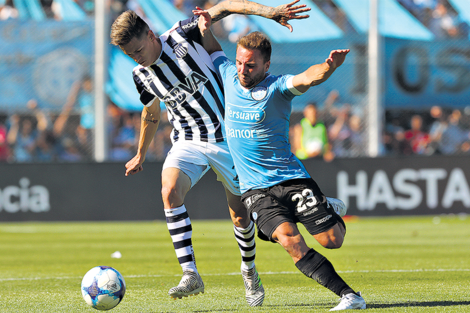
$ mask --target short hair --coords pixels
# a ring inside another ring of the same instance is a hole
[[[128,44],[133,38],[139,38],[150,29],[147,23],[138,15],[132,10],[128,10],[121,14],[112,24],[110,38],[111,36],[111,44],[121,46]]]
[[[267,36],[260,32],[256,31],[249,34],[240,38],[237,44],[237,50],[239,46],[249,50],[254,50],[256,49],[260,51],[262,56],[263,56],[264,62],[270,61],[271,54],[272,50],[270,41]]]

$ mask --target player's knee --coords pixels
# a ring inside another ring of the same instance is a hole
[[[326,236],[321,238],[317,240],[322,246],[328,249],[337,249],[341,247],[343,243],[344,239],[344,237],[340,236],[336,236],[332,235],[334,236]]]
[[[166,185],[164,184],[161,189],[161,191],[162,199],[166,207],[176,207],[182,205],[182,204],[184,200],[184,196],[181,192],[177,187],[176,185]]]
[[[277,234],[275,238],[273,235],[273,239],[283,246],[287,251],[289,247],[294,247],[300,244],[301,239],[299,237],[292,234]]]

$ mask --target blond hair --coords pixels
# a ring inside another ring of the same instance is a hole
[[[121,46],[128,44],[133,38],[141,38],[142,34],[148,33],[149,27],[145,21],[133,11],[129,10],[121,14],[112,24],[110,37],[111,39],[111,44]]]
[[[259,50],[262,56],[263,56],[264,62],[270,61],[271,54],[272,50],[270,41],[267,36],[260,32],[256,31],[249,34],[240,38],[237,44],[237,50],[239,46],[240,46],[246,49],[251,50]]]

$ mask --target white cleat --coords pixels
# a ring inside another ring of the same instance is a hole
[[[204,293],[204,284],[199,274],[195,272],[189,271],[184,271],[183,276],[178,286],[171,288],[168,293],[174,300],[189,296],[196,295],[200,293]]]
[[[336,213],[340,216],[342,217],[346,215],[347,211],[347,208],[343,201],[339,199],[335,198],[326,197],[326,199],[329,207],[330,205]]]
[[[360,292],[357,292],[357,294],[351,293],[345,295],[340,299],[340,303],[335,307],[330,310],[331,311],[345,310],[354,309],[366,309],[366,305],[365,301],[362,297]]]
[[[246,291],[246,300],[249,305],[253,307],[256,306],[261,306],[264,300],[265,294],[264,288],[262,284],[258,273],[255,266],[253,268],[247,271],[242,270],[242,275]]]

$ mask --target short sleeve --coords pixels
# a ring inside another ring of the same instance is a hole
[[[140,100],[144,106],[150,106],[153,102],[153,101],[156,97],[156,96],[147,91],[141,79],[134,72],[133,76],[134,82],[137,90],[140,96]]]
[[[227,78],[231,76],[236,75],[236,68],[233,62],[228,59],[223,51],[218,51],[211,54],[211,59],[218,74],[224,83],[225,82]]]
[[[189,41],[194,41],[202,45],[202,37],[200,32],[198,23],[199,19],[198,15],[193,17],[180,21],[179,29],[185,34],[184,38]]]

